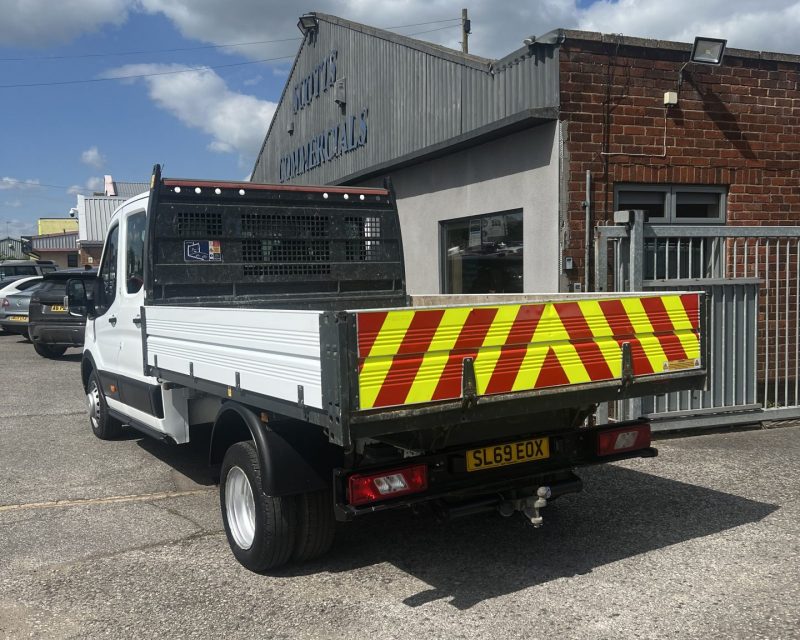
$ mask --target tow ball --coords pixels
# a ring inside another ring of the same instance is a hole
[[[498,510],[501,515],[505,517],[509,517],[515,512],[522,512],[535,528],[541,527],[543,523],[543,518],[540,513],[540,509],[544,508],[548,504],[547,500],[552,496],[551,488],[547,486],[542,486],[537,489],[536,496],[512,500],[507,500],[503,502],[498,506]]]

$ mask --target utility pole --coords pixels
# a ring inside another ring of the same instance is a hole
[[[468,38],[471,31],[471,23],[468,17],[468,10],[465,8],[463,8],[461,17],[462,21],[462,53],[469,53],[468,42]]]

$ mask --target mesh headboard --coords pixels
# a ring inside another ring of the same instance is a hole
[[[183,180],[163,180],[151,195],[148,231],[149,272],[146,276],[148,303],[159,304],[237,305],[267,307],[331,309],[402,306],[406,300],[402,246],[396,208],[389,190],[330,187],[293,187],[239,183],[213,183]]]

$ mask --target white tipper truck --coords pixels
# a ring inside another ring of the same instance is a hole
[[[384,510],[427,506],[449,517],[496,510],[505,516],[520,511],[538,527],[547,501],[582,488],[576,467],[656,455],[646,419],[597,425],[590,418],[599,402],[703,386],[706,372],[703,293],[510,294],[409,296],[406,291],[400,226],[391,188],[314,187],[163,178],[156,165],[150,191],[124,202],[110,223],[97,278],[69,280],[65,303],[74,315],[88,314],[81,372],[93,432],[103,440],[117,437],[125,425],[162,440],[187,444],[195,427],[211,425],[209,464],[218,477],[222,518],[233,555],[254,572],[320,556],[330,548],[337,522]]]

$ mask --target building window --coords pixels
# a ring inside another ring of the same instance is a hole
[[[523,220],[521,211],[502,212],[441,222],[443,292],[449,294],[494,293],[519,293],[523,291],[523,244],[522,235]]]
[[[726,200],[727,192],[726,187],[685,185],[653,185],[624,184],[615,186],[615,210],[624,210],[641,209],[645,211],[647,222],[658,224],[721,224],[725,222]]]
[[[67,267],[70,268],[74,268],[78,267],[78,258],[77,254],[68,254],[67,257]]]
[[[724,224],[727,192],[725,187],[685,185],[628,185],[615,185],[615,210],[643,209],[646,221],[652,224]],[[649,238],[644,241],[644,279],[649,280],[707,277],[718,268],[719,253],[711,239],[703,238],[687,239]]]

